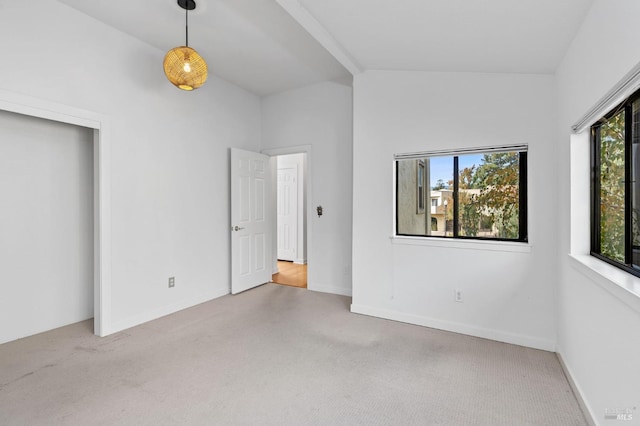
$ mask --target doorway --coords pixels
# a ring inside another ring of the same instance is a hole
[[[0,203],[3,219],[0,225],[0,255],[6,262],[3,268],[4,279],[12,284],[0,302],[0,343],[28,336],[94,317],[94,181],[94,129],[7,111],[0,110],[0,193],[2,197]]]
[[[10,112],[32,117],[64,123],[91,129],[93,133],[93,185],[94,189],[93,228],[93,295],[94,333],[99,336],[105,336],[114,332],[111,326],[110,316],[111,302],[111,217],[110,186],[111,174],[109,141],[110,130],[109,119],[104,115],[16,93],[0,90],[0,111]]]
[[[308,244],[307,221],[308,180],[307,154],[303,152],[298,152],[287,154],[277,155],[272,157],[273,174],[275,183],[275,214],[276,218],[274,255],[275,265],[272,277],[274,283],[302,288],[307,288],[308,284],[307,278]]]

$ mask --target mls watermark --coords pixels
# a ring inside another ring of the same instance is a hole
[[[616,420],[629,421],[633,420],[637,407],[630,408],[606,408],[604,415],[605,420]]]

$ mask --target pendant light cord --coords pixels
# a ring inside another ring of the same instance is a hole
[[[189,45],[188,40],[188,17],[189,1],[187,0],[185,6],[185,24],[186,42],[186,47],[190,46]]]

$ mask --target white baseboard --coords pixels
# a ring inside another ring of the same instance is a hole
[[[308,261],[304,258],[296,258],[298,259],[294,259],[293,262],[295,264],[306,264],[307,262]]]
[[[351,288],[347,288],[338,286],[330,285],[316,284],[308,285],[308,290],[320,292],[340,295],[352,297],[352,292]]]
[[[591,426],[597,426],[595,419],[594,413],[591,412],[583,397],[579,387],[575,381],[559,350],[555,353],[573,392],[580,407],[586,422]]]
[[[555,341],[543,339],[512,333],[472,326],[465,324],[446,321],[405,313],[360,305],[351,304],[351,312],[423,326],[492,340],[546,351],[555,352]]]
[[[148,322],[179,311],[211,300],[225,295],[230,294],[229,289],[219,289],[207,292],[198,296],[182,300],[173,304],[155,309],[115,323],[107,331],[104,335],[105,336]]]

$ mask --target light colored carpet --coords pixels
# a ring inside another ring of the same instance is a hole
[[[582,425],[586,424],[555,355],[551,353],[349,313],[350,298],[271,284],[234,296],[227,296],[105,338],[92,336],[90,320],[0,346],[0,425],[114,425],[533,425]]]

